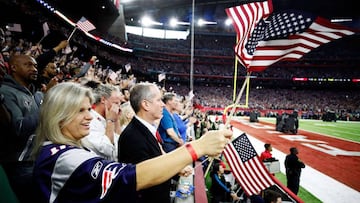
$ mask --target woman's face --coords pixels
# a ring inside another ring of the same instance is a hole
[[[66,125],[65,124],[61,130],[62,134],[74,140],[79,140],[84,137],[88,135],[90,131],[90,123],[93,117],[90,115],[91,105],[90,100],[87,96],[83,101],[80,108],[77,113],[71,121],[71,122]]]
[[[224,172],[224,168],[221,164],[219,167],[219,171],[222,175]]]

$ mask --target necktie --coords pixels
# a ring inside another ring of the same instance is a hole
[[[161,145],[163,143],[160,135],[158,131],[156,131],[156,136],[157,140]]]

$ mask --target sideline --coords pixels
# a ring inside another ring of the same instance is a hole
[[[325,203],[341,202],[352,203],[358,203],[360,199],[360,192],[357,191],[330,177],[318,171],[307,165],[302,171],[300,185],[308,191],[315,196],[321,201]],[[274,148],[273,147],[272,155],[280,161],[280,169],[283,174],[285,174],[284,162],[286,154]],[[259,155],[264,149],[264,142],[254,137],[247,133],[249,139],[252,144]],[[236,137],[243,132],[233,126],[233,131]]]

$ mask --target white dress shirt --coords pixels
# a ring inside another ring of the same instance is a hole
[[[81,144],[82,142],[83,146],[93,151],[102,157],[109,160],[113,160],[116,161],[117,159],[117,148],[106,135],[106,127],[107,123],[104,117],[98,113],[94,110],[91,110],[91,114],[93,117],[93,119],[90,124],[90,131],[89,135],[81,139]],[[116,143],[119,136],[114,131],[114,143]]]

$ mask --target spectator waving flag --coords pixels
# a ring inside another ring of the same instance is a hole
[[[271,174],[267,170],[263,163],[259,159],[257,154],[254,148],[244,132],[238,137],[231,142],[225,147],[224,154],[226,160],[230,167],[235,178],[240,185],[248,196],[259,194],[263,190],[275,184],[271,177],[270,178]]]
[[[81,30],[85,32],[88,32],[93,30],[97,28],[89,21],[84,17],[82,17],[76,24],[77,27]]]
[[[297,60],[307,53],[323,44],[327,43],[345,36],[354,34],[354,32],[347,28],[333,23],[325,19],[302,12],[296,11],[284,11],[280,13],[273,13],[272,0],[261,2],[255,2],[226,9],[226,13],[233,21],[234,26],[237,33],[237,37],[238,41],[234,49],[240,63],[250,71],[262,71],[271,65],[281,60]]]

